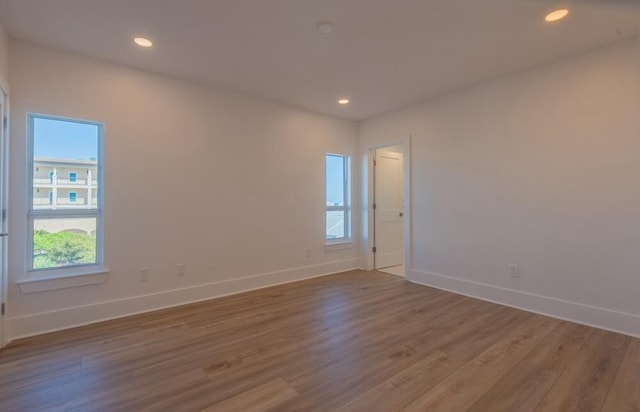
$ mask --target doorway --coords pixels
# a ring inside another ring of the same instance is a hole
[[[373,224],[374,254],[374,266],[376,270],[399,276],[405,276],[405,251],[404,238],[405,217],[404,180],[404,160],[403,149],[401,145],[373,149]]]
[[[7,291],[7,245],[8,241],[7,222],[7,192],[8,154],[8,138],[7,134],[8,128],[8,110],[7,108],[8,96],[6,91],[0,83],[0,349],[6,345],[7,339],[5,320],[5,306]]]

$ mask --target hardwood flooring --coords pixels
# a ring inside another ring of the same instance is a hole
[[[640,411],[640,340],[626,336],[537,315],[409,283],[400,278],[377,272],[354,271],[275,287],[17,341],[0,353],[0,411],[367,411]]]

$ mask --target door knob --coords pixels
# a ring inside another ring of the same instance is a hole
[[[404,215],[403,211],[402,213],[401,211],[399,214],[400,217],[403,217]]]

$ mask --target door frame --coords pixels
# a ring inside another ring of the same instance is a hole
[[[9,148],[10,112],[9,87],[4,78],[0,74],[0,94],[4,95],[3,113],[0,111],[0,128],[4,128],[3,121],[5,115],[7,119],[7,126],[5,130],[0,131],[0,162],[2,169],[0,176],[3,180],[0,184],[0,188],[3,192],[1,197],[2,201],[0,205],[0,214],[4,208],[5,215],[4,226],[0,225],[0,231],[9,231],[9,214],[8,210],[9,204],[8,198],[9,194]],[[7,313],[8,279],[8,258],[9,238],[4,237],[2,241],[3,247],[0,248],[2,267],[0,267],[0,302],[5,304],[5,311],[4,315],[0,316],[0,350],[10,342],[8,330]]]
[[[374,159],[376,149],[382,149],[387,147],[396,146],[402,147],[403,161],[403,189],[405,205],[403,235],[405,278],[409,277],[410,271],[413,267],[412,232],[411,233],[413,211],[411,191],[411,134],[400,138],[390,139],[368,147],[364,156],[366,161],[363,170],[365,184],[363,187],[364,195],[362,196],[363,228],[363,250],[366,270],[373,270],[375,267],[375,257],[373,250],[375,239],[375,225],[373,209],[374,191],[375,186],[374,177]]]

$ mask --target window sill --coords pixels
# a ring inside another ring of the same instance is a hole
[[[327,252],[333,251],[350,249],[354,247],[354,242],[351,240],[347,240],[345,241],[341,241],[329,243],[326,243],[324,247]]]
[[[29,277],[16,282],[22,293],[27,294],[62,289],[106,283],[109,271],[108,268],[99,268],[101,269],[89,270],[78,273],[51,276]]]

